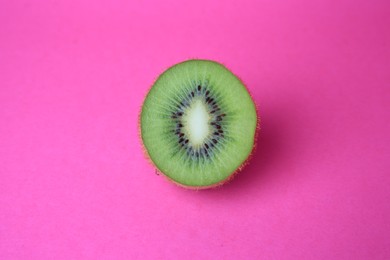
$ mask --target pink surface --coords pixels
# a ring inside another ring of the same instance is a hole
[[[211,2],[206,0],[183,3],[179,1],[121,1],[0,1],[0,259],[347,259],[390,259],[390,116],[390,1],[231,1]],[[160,178],[144,158],[137,132],[137,118],[144,96],[158,74],[172,64],[194,57],[218,60],[225,64],[244,80],[260,107],[262,129],[253,161],[233,182],[219,189],[199,192],[181,189]]]

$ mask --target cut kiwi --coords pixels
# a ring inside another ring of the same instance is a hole
[[[148,93],[143,104],[140,119],[141,137],[148,156],[160,172],[176,183],[182,186],[197,189],[213,187],[223,183],[230,179],[236,171],[242,168],[253,150],[258,122],[255,105],[250,95],[241,81],[225,67],[217,62],[205,60],[189,60],[173,66],[160,75]]]

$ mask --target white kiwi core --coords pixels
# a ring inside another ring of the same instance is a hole
[[[193,146],[197,147],[203,145],[210,132],[210,120],[211,118],[207,107],[203,100],[199,98],[199,99],[194,100],[190,106],[185,112],[183,120],[185,127],[185,131],[187,132],[189,140]]]

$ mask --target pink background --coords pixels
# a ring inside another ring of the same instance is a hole
[[[2,1],[0,5],[0,259],[341,259],[390,259],[390,42],[390,1],[311,1],[175,1]],[[181,189],[158,177],[143,155],[137,131],[137,117],[145,94],[159,73],[172,64],[194,57],[218,60],[225,64],[244,80],[260,107],[262,129],[253,161],[233,182],[219,189],[198,192]]]

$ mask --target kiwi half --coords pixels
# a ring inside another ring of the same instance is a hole
[[[241,169],[254,148],[258,121],[255,104],[242,82],[225,67],[217,62],[206,60],[188,60],[171,67],[159,76],[147,95],[143,104],[140,119],[140,126],[141,136],[146,152],[157,169],[171,180],[184,187],[199,189],[217,186],[229,180],[237,170]]]

